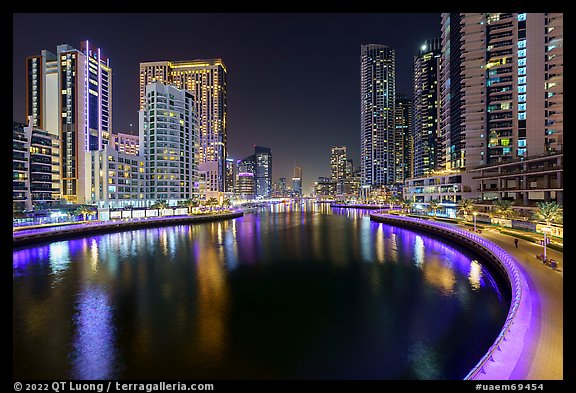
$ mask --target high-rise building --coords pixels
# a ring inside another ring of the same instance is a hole
[[[171,85],[155,82],[146,86],[146,101],[143,109],[139,111],[139,124],[141,153],[145,158],[145,199],[151,203],[157,200],[165,200],[173,205],[180,201],[191,199],[199,196],[198,166],[198,126],[194,106],[194,98],[191,93]]]
[[[294,166],[294,171],[292,181],[292,189],[294,196],[302,196],[302,168],[298,166],[296,166],[295,168]]]
[[[346,150],[347,150],[345,146],[339,147],[334,145],[331,149],[331,157],[330,162],[331,174],[331,178],[336,181],[340,180],[345,178],[346,172],[346,165],[347,161]]]
[[[59,138],[48,132],[33,126],[33,119],[29,116],[29,124],[13,122],[13,201],[14,209],[21,210],[29,210],[49,207],[58,203],[60,195],[59,188],[60,184],[58,162],[59,152]]]
[[[287,194],[287,189],[286,178],[284,177],[280,177],[278,183],[278,194],[277,196],[281,197],[285,197]]]
[[[256,197],[263,199],[270,198],[272,193],[272,156],[271,149],[266,147],[255,146],[255,154],[254,154],[256,166],[255,176],[256,188]]]
[[[505,199],[518,200],[523,206],[533,206],[537,201],[562,200],[563,99],[563,13],[442,13],[442,47],[440,65],[440,132],[446,170],[437,176],[449,176],[465,172],[474,176],[452,176],[455,199],[479,197],[483,200]],[[414,182],[412,197],[427,190],[419,186],[430,184],[431,176]],[[521,168],[531,172],[538,166],[538,174],[528,173],[521,176],[513,175]]]
[[[412,135],[412,101],[403,94],[398,94],[396,100],[395,114],[396,122],[395,152],[396,182],[402,184],[406,178],[412,177],[413,171],[413,153],[414,145]]]
[[[241,199],[250,200],[255,199],[256,195],[256,184],[255,180],[256,164],[256,158],[254,154],[237,161],[238,172],[236,179],[236,186],[237,184],[236,195]]]
[[[112,125],[112,70],[108,59],[88,41],[83,41],[79,50],[67,44],[58,45],[56,55],[44,49],[40,55],[27,57],[26,62],[26,116],[33,116],[34,126],[43,129],[59,138],[61,149],[60,163],[61,171],[61,191],[65,199],[72,203],[84,203],[86,199],[85,181],[84,177],[85,151],[98,150],[108,144]]]
[[[469,168],[563,150],[563,13],[443,13],[442,19],[441,100],[441,131],[445,146],[447,168]]]
[[[361,170],[362,186],[374,189],[385,187],[392,188],[395,183],[395,159],[394,155],[395,127],[395,51],[387,46],[378,44],[361,45]]]
[[[318,177],[318,179],[314,185],[314,193],[318,201],[333,200],[336,194],[337,183],[334,178],[324,177]]]
[[[222,192],[226,191],[225,180],[225,161],[227,154],[227,71],[223,61],[219,59],[209,59],[207,60],[140,62],[140,107],[142,108],[145,102],[145,86],[155,81],[164,83],[173,84],[180,89],[185,89],[193,94],[195,98],[195,109],[198,118],[199,132],[199,171],[205,173],[207,192]]]
[[[331,179],[336,183],[335,192],[337,194],[344,194],[344,183],[346,178],[347,172],[347,166],[348,162],[347,157],[347,150],[345,146],[339,147],[335,146],[331,148],[331,157],[330,161],[331,175]]]
[[[120,208],[128,206],[137,207],[146,207],[145,192],[145,156],[131,154],[125,151],[117,151],[111,143],[100,150],[86,152],[86,175],[87,187],[90,191],[86,198],[87,204],[96,204],[101,208]]]
[[[230,157],[226,157],[226,178],[225,180],[226,192],[234,194],[235,190],[237,169],[237,165],[235,160]]]
[[[126,133],[112,133],[111,136],[109,145],[113,147],[118,152],[130,155],[138,156],[140,151],[139,140],[139,136]]]
[[[443,160],[444,156],[440,139],[440,133],[439,110],[440,106],[438,77],[439,65],[441,54],[441,42],[440,38],[427,39],[420,48],[418,55],[414,57],[413,93],[414,103],[413,142],[414,146],[413,159],[414,167],[412,176],[419,177],[427,175],[445,166]]]

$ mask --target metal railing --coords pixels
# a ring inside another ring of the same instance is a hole
[[[487,352],[480,360],[464,379],[469,380],[476,379],[480,373],[486,374],[485,365],[490,361],[494,361],[493,356],[496,351],[502,351],[507,342],[506,335],[511,332],[511,327],[517,314],[522,296],[522,283],[515,259],[499,246],[470,232],[456,228],[452,225],[443,223],[432,222],[418,218],[404,217],[376,213],[371,213],[371,217],[375,216],[397,221],[403,221],[431,228],[436,228],[468,240],[473,242],[480,246],[488,253],[498,260],[506,273],[511,287],[512,294],[511,305],[504,325],[496,339]]]

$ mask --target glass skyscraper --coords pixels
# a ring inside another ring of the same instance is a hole
[[[361,45],[361,182],[362,186],[374,189],[384,188],[391,189],[395,183],[395,159],[394,155],[395,127],[395,51],[387,46],[378,44]]]

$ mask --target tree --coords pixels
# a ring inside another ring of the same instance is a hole
[[[409,199],[402,199],[400,202],[401,207],[403,213],[405,209],[407,214],[408,213],[409,213],[411,209],[412,205],[412,201]]]
[[[151,208],[156,209],[164,209],[169,207],[169,206],[166,200],[157,200],[153,205],[152,203]]]
[[[437,211],[437,210],[441,208],[441,206],[438,200],[430,200],[428,204],[427,210],[429,211],[433,211],[434,213],[434,217],[436,217]]]
[[[474,201],[471,199],[462,199],[458,204],[458,211],[463,213],[461,214],[465,215],[469,215],[474,212]]]
[[[231,205],[231,200],[229,198],[225,198],[223,201],[222,205],[225,207],[230,207]]]
[[[87,219],[87,215],[92,214],[94,213],[96,209],[92,206],[88,205],[82,205],[78,207],[77,207],[75,211],[74,212],[75,215],[81,215],[84,221],[85,220]]]
[[[387,201],[388,203],[392,208],[398,205],[400,205],[401,201],[401,200],[399,197],[395,196],[390,196]]]
[[[191,209],[199,206],[199,202],[197,198],[196,197],[191,199],[190,198],[182,202],[181,201],[181,205],[186,207],[188,208],[188,212],[191,213]]]
[[[517,211],[513,209],[514,201],[508,200],[497,200],[493,202],[492,216],[497,217],[510,219],[518,215]]]
[[[213,197],[212,197],[208,199],[207,204],[207,205],[211,206],[215,206],[218,205],[218,201],[217,198]]]
[[[546,225],[549,226],[551,222],[556,222],[561,223],[563,219],[563,207],[555,202],[551,201],[549,202],[541,202],[537,203],[538,209],[535,214],[534,212],[533,219],[536,221],[542,221],[546,222]]]

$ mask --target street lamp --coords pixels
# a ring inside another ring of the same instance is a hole
[[[543,262],[546,262],[547,260],[547,234],[550,230],[549,226],[547,226],[543,228],[544,237],[543,246],[544,250],[543,257]]]
[[[478,213],[477,212],[473,212],[474,229],[475,233],[476,231],[476,217]]]

